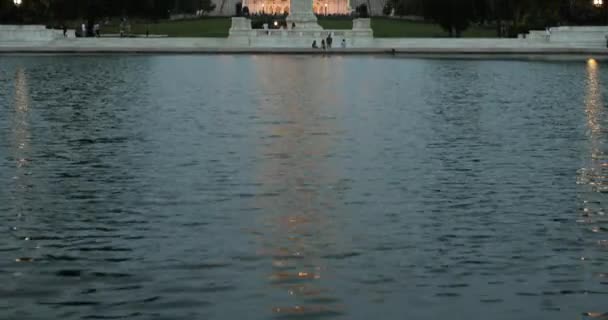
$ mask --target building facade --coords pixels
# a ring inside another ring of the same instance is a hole
[[[242,5],[248,7],[251,14],[289,14],[290,0],[244,0]],[[350,0],[311,0],[313,3],[313,12],[318,15],[343,15],[351,13]]]
[[[235,14],[235,5],[240,2],[249,9],[250,14],[288,14],[290,9],[290,0],[211,0],[216,6],[215,10],[209,13],[209,15],[226,16],[230,16]],[[312,3],[313,12],[318,15],[343,15],[352,13],[358,5],[365,4],[368,6],[368,12],[374,16],[382,15],[382,10],[387,0],[310,0]]]

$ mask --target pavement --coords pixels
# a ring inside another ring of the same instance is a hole
[[[344,54],[367,54],[461,56],[549,56],[608,58],[608,48],[600,46],[582,46],[574,44],[554,43],[521,39],[452,39],[430,38],[375,38],[344,49],[335,47],[330,50],[313,49],[305,46],[307,42],[292,43],[289,39],[264,39],[254,44],[227,38],[69,38],[50,41],[40,41],[0,42],[0,54],[11,54],[131,54],[319,54],[323,55]]]

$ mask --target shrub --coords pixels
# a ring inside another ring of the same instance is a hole
[[[384,6],[382,11],[384,15],[390,15],[393,9],[393,6],[391,2],[387,2]]]

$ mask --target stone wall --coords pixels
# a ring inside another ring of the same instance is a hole
[[[42,25],[0,25],[0,42],[7,41],[5,42],[12,41],[10,42],[19,41],[50,41],[64,37],[63,36],[63,32],[60,30],[56,30],[46,29],[46,27]]]
[[[564,27],[555,27],[550,29],[551,33],[549,39],[550,43],[561,43],[578,44],[588,46],[606,46],[606,36],[608,36],[608,26],[602,26],[570,27],[566,26]]]
[[[561,27],[553,27],[548,34],[546,30],[532,30],[525,36],[526,40],[537,42],[545,42],[560,45],[565,45],[571,47],[606,47],[606,38],[608,35],[608,26],[565,26]]]

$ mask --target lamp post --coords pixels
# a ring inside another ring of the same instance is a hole
[[[20,8],[22,4],[22,0],[13,0],[13,3],[16,8],[15,12],[15,16],[16,22],[20,24],[23,23]]]
[[[593,0],[593,4],[596,8],[601,9],[603,8],[606,13],[605,19],[605,23],[608,24],[608,2],[605,7],[604,4],[604,0]]]

